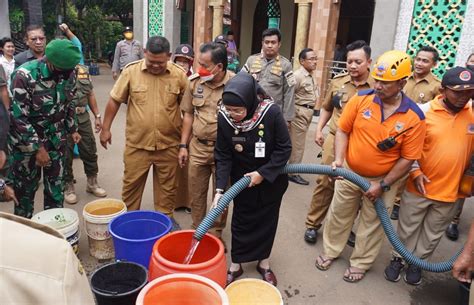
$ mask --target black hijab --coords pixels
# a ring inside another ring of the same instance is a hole
[[[264,90],[250,74],[241,71],[232,78],[226,85],[223,92],[222,101],[224,105],[240,107],[245,107],[247,110],[247,116],[243,119],[246,120],[252,117],[257,109],[260,103],[264,98],[268,98],[268,96]]]

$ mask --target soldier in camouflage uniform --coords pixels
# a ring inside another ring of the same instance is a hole
[[[53,40],[46,46],[45,57],[26,63],[13,73],[11,87],[13,94],[11,109],[11,127],[9,137],[10,154],[9,159],[11,170],[9,178],[19,202],[14,211],[16,215],[31,218],[33,214],[34,199],[42,169],[44,180],[44,209],[62,207],[64,186],[63,175],[67,135],[72,134],[75,142],[79,142],[80,138],[75,120],[75,106],[72,100],[75,94],[75,87],[76,77],[73,69],[79,62],[81,55],[79,49],[67,40]]]
[[[259,83],[259,84],[281,109],[284,117],[287,122],[289,129],[295,114],[294,92],[296,81],[293,72],[291,63],[284,57],[279,54],[279,50],[281,45],[281,34],[278,29],[273,28],[262,31],[262,53],[251,55],[247,60],[242,70],[252,75]]]
[[[97,181],[98,165],[97,149],[89,113],[87,106],[89,106],[95,118],[95,129],[96,133],[100,131],[102,127],[101,116],[97,104],[89,72],[87,66],[81,65],[76,66],[77,79],[76,86],[77,91],[73,101],[75,105],[75,110],[77,118],[78,127],[78,131],[81,136],[81,140],[78,144],[79,151],[79,155],[84,165],[84,170],[87,177],[87,182],[86,191],[98,197],[105,197],[107,194],[105,190],[99,186]],[[66,203],[71,204],[76,204],[78,200],[74,187],[74,180],[72,164],[73,164],[73,157],[74,141],[70,135],[67,140],[67,147],[64,173],[65,187],[64,198]]]

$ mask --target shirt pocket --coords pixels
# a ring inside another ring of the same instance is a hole
[[[32,98],[32,105],[31,107],[33,111],[39,114],[47,115],[53,113],[53,109],[55,105],[56,95],[56,91],[51,89],[48,89],[44,90],[36,90]]]
[[[166,102],[169,109],[175,109],[173,108],[177,105],[179,105],[179,99],[180,93],[181,95],[180,89],[178,86],[171,84],[170,84],[165,87],[166,97]]]
[[[136,104],[141,105],[142,105],[146,104],[147,98],[148,88],[145,86],[141,85],[132,89],[131,94],[131,101]]]
[[[281,87],[283,85],[282,82],[282,78],[278,75],[272,74],[274,73],[269,73],[267,83],[272,87],[276,87],[274,88]]]

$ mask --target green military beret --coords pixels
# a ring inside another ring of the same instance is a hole
[[[81,58],[81,53],[79,49],[70,41],[65,39],[55,39],[48,43],[45,50],[45,54],[49,62],[59,69],[64,70],[70,70],[74,69],[79,62]]]

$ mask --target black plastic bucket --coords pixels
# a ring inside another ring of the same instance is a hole
[[[148,280],[147,270],[139,264],[128,262],[118,262],[108,264],[101,267],[94,272],[91,277],[91,284],[92,290],[95,295],[98,305],[134,305],[137,297],[140,291],[146,284]]]
[[[470,289],[471,283],[459,282],[460,300],[460,305],[469,305],[469,301]]]

